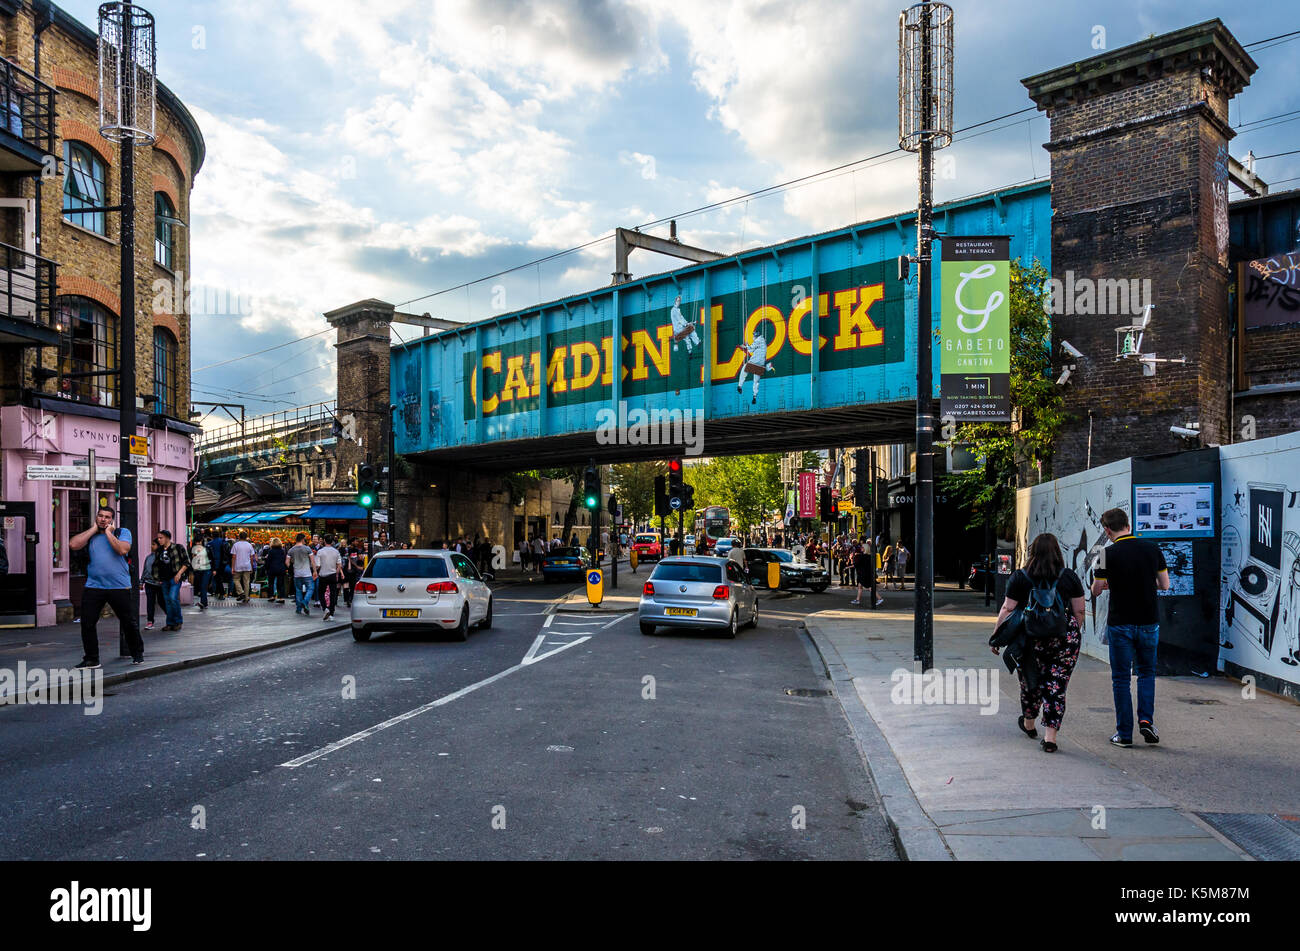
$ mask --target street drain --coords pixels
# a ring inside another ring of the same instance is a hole
[[[1182,702],[1194,705],[1222,705],[1222,701],[1217,699],[1199,698],[1177,698]]]
[[[801,697],[821,697],[831,695],[831,691],[827,689],[788,688],[784,691],[788,696]]]

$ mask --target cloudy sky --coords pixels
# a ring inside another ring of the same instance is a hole
[[[189,106],[205,134],[208,155],[193,190],[194,399],[244,402],[252,414],[333,398],[332,332],[280,346],[326,328],[321,312],[370,296],[456,321],[479,318],[607,284],[614,264],[611,231],[678,215],[681,240],[726,253],[902,211],[914,204],[915,159],[899,152],[793,187],[688,216],[680,213],[889,151],[897,146],[897,4],[864,0],[628,0],[371,0],[153,0],[147,5],[158,19],[159,77]],[[1030,106],[1019,79],[1141,38],[1219,16],[1246,45],[1300,28],[1300,14],[1289,0],[1264,0],[1243,8],[1202,2],[977,0],[956,3],[956,126],[965,127]],[[940,202],[1047,175],[1047,121],[1033,111],[982,128],[943,153],[936,196]],[[1296,39],[1249,49],[1261,69],[1233,106],[1234,156],[1300,150],[1300,51]],[[1300,154],[1260,161],[1259,174],[1282,189],[1300,186]],[[98,0],[63,0],[62,7],[93,27]],[[633,273],[654,273],[675,264],[639,251],[632,258]],[[587,249],[520,267],[594,241]]]

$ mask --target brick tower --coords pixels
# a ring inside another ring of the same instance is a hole
[[[346,473],[368,457],[378,465],[386,465],[387,441],[385,421],[389,404],[390,367],[390,326],[394,313],[394,305],[379,300],[367,299],[324,313],[326,320],[337,329],[337,416],[348,425],[355,424],[355,434],[361,441],[360,445],[346,434],[339,439],[336,464],[340,473]]]
[[[1054,354],[1065,340],[1084,354],[1066,390],[1066,409],[1075,417],[1061,433],[1052,474],[1060,476],[1132,455],[1174,450],[1195,445],[1170,433],[1170,427],[1199,423],[1202,444],[1225,443],[1229,400],[1228,235],[1228,102],[1247,85],[1257,66],[1219,19],[1215,19],[1024,79],[1030,98],[1049,116],[1053,219],[1051,276],[1059,283],[1053,315]],[[1146,376],[1138,359],[1116,359],[1117,327],[1140,322],[1147,289],[1155,309],[1140,351],[1163,358],[1185,358],[1186,363],[1155,363],[1155,376]]]

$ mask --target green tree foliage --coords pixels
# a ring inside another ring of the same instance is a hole
[[[686,468],[686,481],[695,486],[695,501],[697,510],[712,505],[727,506],[733,520],[742,531],[760,523],[768,512],[781,506],[782,500],[779,476],[779,454],[758,454],[756,455],[721,457]]]
[[[651,461],[617,464],[612,466],[612,480],[616,496],[623,509],[625,519],[635,525],[650,519],[654,513],[654,493],[655,477],[666,474],[666,463],[662,461]]]
[[[957,426],[951,442],[967,445],[982,463],[979,469],[944,477],[944,488],[972,512],[971,526],[982,524],[986,511],[994,511],[996,524],[1003,537],[1010,536],[1014,520],[1014,487],[1035,484],[1051,477],[1050,462],[1060,430],[1066,419],[1061,388],[1055,385],[1051,360],[1051,326],[1047,304],[1047,283],[1051,274],[1038,260],[1028,267],[1013,259],[1010,270],[1010,307],[1012,347],[1010,385],[1012,423],[970,423]]]

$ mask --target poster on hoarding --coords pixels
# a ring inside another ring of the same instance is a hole
[[[1215,531],[1214,486],[1210,483],[1187,483],[1183,484],[1150,484],[1133,486],[1133,529],[1136,536],[1154,539],[1175,538],[1214,537]]]
[[[941,415],[962,422],[1010,422],[1010,282],[1009,237],[945,237],[942,244],[940,374]]]
[[[799,491],[798,495],[799,513],[799,518],[814,518],[817,513],[817,502],[816,471],[800,471],[799,476]]]

